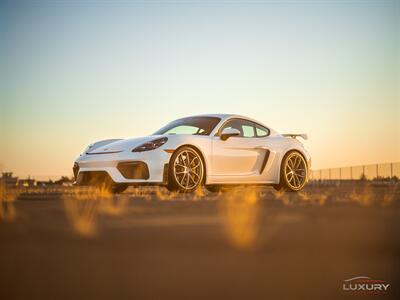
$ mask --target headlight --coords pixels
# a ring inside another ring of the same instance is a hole
[[[156,139],[145,143],[133,149],[132,152],[140,152],[153,150],[165,144],[168,140],[167,136],[162,138]]]

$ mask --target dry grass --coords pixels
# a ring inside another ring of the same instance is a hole
[[[250,189],[248,188],[235,188],[222,195],[220,193],[219,209],[223,222],[225,230],[229,240],[235,247],[243,250],[250,249],[254,246],[259,230],[260,220],[259,197],[259,191],[255,188]]]
[[[386,207],[390,206],[394,203],[396,194],[396,187],[392,187],[387,189],[386,189],[383,196],[383,200],[381,202],[381,206]]]
[[[20,193],[20,190],[16,189],[6,189],[6,187],[1,182],[0,187],[0,221],[5,222],[12,222],[15,220],[16,216],[16,211],[15,207],[14,202],[18,197]]]
[[[89,237],[96,235],[98,230],[97,225],[98,224],[97,219],[99,215],[119,216],[123,214],[128,200],[128,195],[120,195],[116,196],[109,193],[105,190],[93,189],[86,189],[84,190],[75,190],[72,194],[64,196],[64,203],[67,216],[73,226],[74,230],[81,235]]]
[[[207,195],[204,189],[199,189],[191,194],[184,194],[175,192],[171,192],[162,187],[143,187],[139,188],[131,188],[125,193],[118,195],[109,194],[105,189],[89,188],[77,188],[72,190],[72,192],[66,193],[63,198],[67,216],[76,232],[83,236],[90,237],[95,236],[98,232],[98,220],[101,215],[115,216],[120,216],[126,212],[128,202],[131,200],[153,201],[151,200],[162,201],[198,201],[205,198]],[[142,209],[131,207],[129,212],[141,213]]]
[[[302,191],[298,193],[298,196],[301,204],[310,205],[315,205],[324,206],[326,202],[326,201],[330,195],[330,192],[312,193],[304,191]]]
[[[317,206],[322,207],[329,203],[333,205],[342,204],[358,205],[362,207],[369,207],[374,206],[389,207],[398,202],[400,186],[396,185],[380,188],[364,184],[365,185],[325,187],[311,187],[297,193],[290,193],[282,191],[276,191],[271,188],[255,187],[242,187],[229,189],[225,192],[213,193],[209,192],[203,188],[197,190],[193,193],[187,194],[172,192],[163,187],[147,187],[131,188],[126,192],[120,195],[113,195],[104,190],[100,190],[92,188],[64,188],[56,187],[6,190],[4,186],[0,186],[0,221],[11,222],[15,219],[17,214],[14,202],[21,192],[37,195],[47,195],[53,193],[62,193],[66,213],[75,231],[84,236],[94,236],[98,231],[98,220],[100,216],[105,215],[116,217],[124,214],[132,201],[161,201],[165,202],[178,201],[216,201],[225,230],[231,243],[242,249],[252,248],[257,236],[260,219],[260,203],[277,203],[287,207],[304,206]],[[131,205],[129,208],[130,212],[141,213],[139,206]]]
[[[234,188],[222,193],[211,193],[202,188],[190,194],[171,192],[162,187],[150,187],[132,188],[122,195],[111,195],[104,190],[92,189],[76,189],[64,197],[64,201],[67,215],[75,230],[83,236],[94,236],[97,232],[98,217],[102,215],[117,216],[123,215],[130,200],[158,201],[191,201],[210,200],[217,201],[220,214],[223,221],[225,230],[230,241],[235,247],[242,249],[252,248],[257,237],[260,218],[259,207],[261,201],[274,200],[287,207],[296,206],[324,206],[329,201],[334,204],[346,203],[359,205],[365,207],[376,205],[387,207],[395,203],[396,187],[385,189],[380,198],[375,195],[370,187],[366,186],[355,188],[341,195],[335,195],[335,189],[306,190],[296,193],[290,193],[282,191],[276,191],[269,188],[245,187]]]

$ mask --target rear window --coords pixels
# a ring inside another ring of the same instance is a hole
[[[257,137],[263,137],[268,136],[270,132],[269,129],[266,128],[260,125],[256,124],[256,133]]]

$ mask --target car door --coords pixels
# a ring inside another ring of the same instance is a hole
[[[258,125],[248,120],[236,118],[229,120],[222,126],[217,134],[213,137],[212,154],[212,160],[211,175],[214,176],[227,178],[229,177],[238,179],[245,178],[256,178],[260,175],[265,159],[266,154],[265,141],[263,141],[268,134],[267,129],[264,133],[264,137],[257,136],[257,132],[261,132],[257,127]],[[233,128],[239,130],[240,135],[238,136],[231,137],[224,141],[220,138],[220,134],[224,128]]]

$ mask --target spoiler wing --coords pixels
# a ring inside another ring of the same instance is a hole
[[[281,134],[286,137],[290,137],[296,139],[294,138],[300,137],[304,139],[305,140],[309,139],[308,138],[307,134],[295,134],[290,133],[286,134]]]

